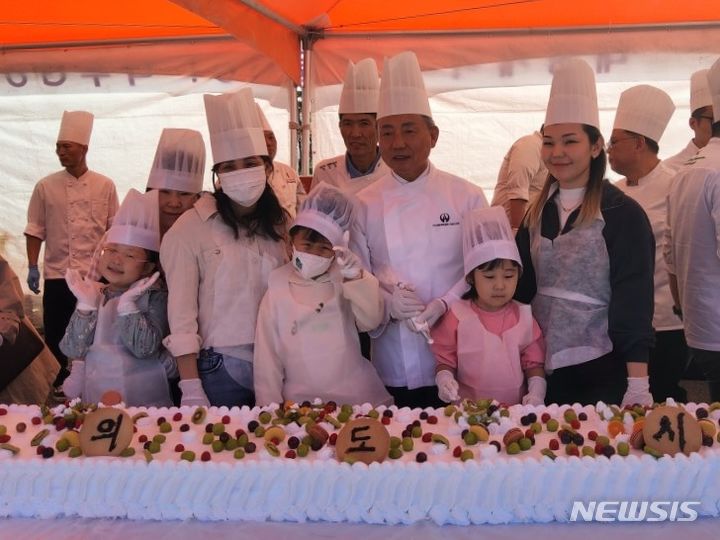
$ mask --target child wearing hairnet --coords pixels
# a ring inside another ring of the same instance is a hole
[[[348,231],[353,215],[353,203],[335,187],[323,184],[314,190],[302,204],[290,233],[293,251],[292,261],[270,273],[268,289],[261,303],[257,322],[254,357],[254,384],[257,404],[281,403],[285,400],[299,402],[317,399],[346,403],[390,404],[392,400],[371,363],[362,356],[357,332],[371,330],[381,323],[384,307],[378,281],[372,274],[363,269],[357,256],[348,249]]]
[[[464,270],[470,289],[458,302],[453,303],[444,317],[430,332],[434,342],[430,347],[436,358],[436,380],[439,398],[447,402],[463,399],[494,399],[509,405],[520,403],[535,405],[544,405],[546,386],[544,375],[545,344],[539,326],[532,316],[530,307],[512,300],[522,268],[521,261],[506,213],[502,207],[475,209],[463,219],[463,246]]]

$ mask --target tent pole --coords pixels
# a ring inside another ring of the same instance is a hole
[[[312,48],[313,40],[303,36],[301,40],[303,55],[303,63],[301,103],[301,154],[300,175],[309,175],[310,170],[311,142],[311,114],[312,90],[310,82],[310,78],[312,58]]]
[[[290,81],[288,88],[288,92],[290,121],[289,125],[290,137],[290,162],[293,169],[297,171],[299,163],[298,162],[298,108],[299,104],[298,102],[296,86],[293,81]]]

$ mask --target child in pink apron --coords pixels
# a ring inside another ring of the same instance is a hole
[[[512,300],[522,267],[519,255],[506,214],[501,206],[474,210],[463,219],[463,244],[464,270],[470,289],[460,300],[452,304],[444,317],[431,331],[433,342],[431,348],[436,358],[436,380],[439,398],[447,402],[465,398],[474,399],[490,398],[509,405],[520,403],[536,405],[544,404],[546,385],[544,374],[544,342],[540,328],[533,318],[530,307]]]

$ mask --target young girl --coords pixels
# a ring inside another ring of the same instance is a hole
[[[519,255],[506,213],[501,206],[474,210],[463,218],[463,244],[464,270],[470,289],[459,301],[452,304],[449,311],[431,333],[434,343],[430,346],[436,358],[436,381],[440,399],[447,402],[465,398],[473,399],[492,398],[509,405],[519,403],[537,405],[543,404],[545,396],[544,361],[544,343],[540,329],[532,316],[530,306],[520,304],[512,300],[522,268]]]
[[[556,66],[544,125],[541,155],[550,174],[540,194],[530,207],[516,238],[524,269],[518,287],[517,299],[532,304],[534,314],[543,332],[547,347],[545,368],[548,373],[548,402],[593,404],[597,402],[651,405],[653,400],[649,390],[647,363],[649,351],[655,341],[652,323],[654,299],[653,271],[655,242],[647,216],[637,203],[603,179],[607,162],[601,135],[594,74],[591,67],[582,59],[572,59]]]
[[[185,212],[164,236],[161,249],[161,260],[169,288],[168,313],[171,333],[165,341],[167,348],[177,359],[181,379],[182,405],[250,406],[254,404],[253,381],[253,356],[257,313],[271,271],[288,261],[286,215],[267,181],[272,168],[256,106],[249,87],[237,92],[218,96],[205,95],[205,105],[213,157],[213,171],[217,176],[214,194],[203,194],[189,211]]]
[[[76,270],[68,269],[66,279],[69,287],[77,299],[77,305],[60,346],[64,353],[73,359],[70,376],[65,380],[63,388],[67,398],[81,397],[85,402],[98,402],[107,390],[116,390],[128,406],[171,406],[167,375],[172,375],[173,363],[162,347],[162,340],[167,333],[167,294],[157,281],[160,273],[156,272],[159,246],[158,209],[157,190],[143,194],[130,189],[110,229],[99,263],[100,272],[109,284],[102,285],[87,278],[82,279]]]
[[[361,268],[358,257],[347,249],[348,231],[352,217],[352,202],[336,188],[323,184],[315,189],[303,203],[290,233],[293,247],[292,261],[271,273],[267,292],[261,303],[256,334],[254,376],[257,404],[281,403],[287,399],[298,402],[317,398],[344,403],[390,404],[392,400],[371,363],[362,356],[357,332],[374,328],[381,322],[384,307],[378,281],[373,275]]]

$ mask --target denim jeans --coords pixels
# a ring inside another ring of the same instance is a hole
[[[252,388],[253,373],[251,362],[227,356],[217,352],[211,348],[201,350],[198,359],[198,370],[203,388],[212,406],[254,406],[255,400],[254,392]],[[225,366],[225,362],[240,362],[242,367],[244,381],[247,381],[249,388],[238,383],[230,375]]]

